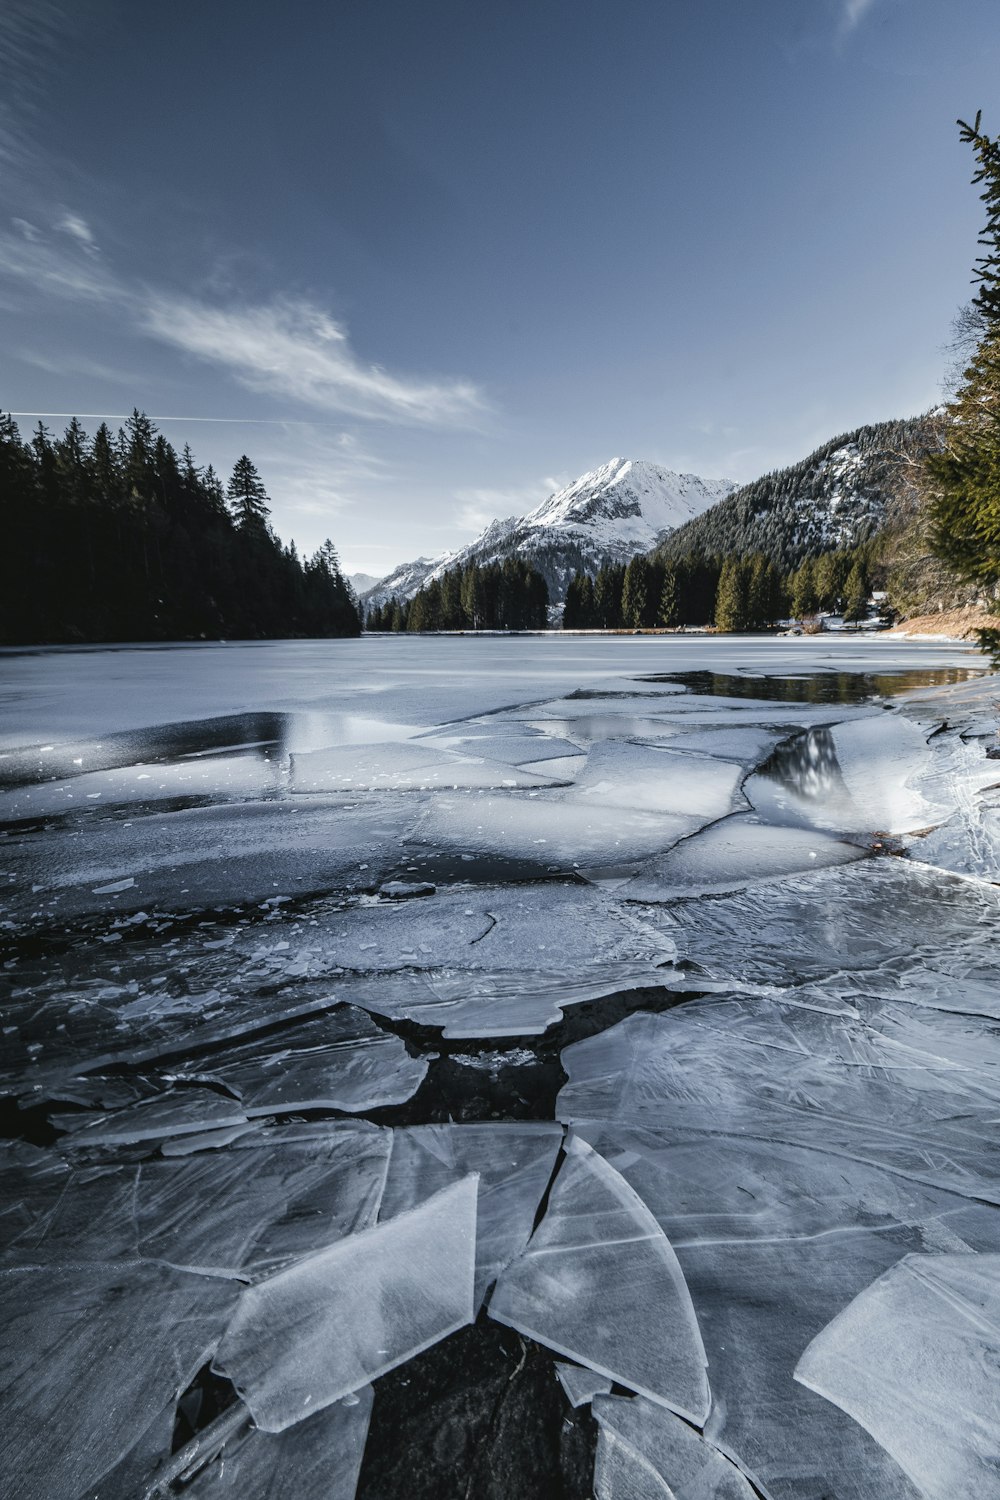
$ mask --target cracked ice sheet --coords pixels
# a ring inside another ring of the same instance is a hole
[[[246,1290],[215,1356],[215,1369],[231,1378],[260,1429],[278,1433],[365,1385],[473,1320],[477,1177],[470,1176],[390,1221],[353,1236]]]
[[[1000,1242],[1000,1217],[995,1210],[816,1151],[715,1134],[709,1107],[704,1130],[594,1123],[577,1127],[626,1179],[652,1211],[674,1247],[692,1297],[707,1352],[713,1403],[704,1438],[731,1458],[770,1500],[909,1500],[917,1493],[902,1471],[861,1426],[793,1380],[793,1371],[804,1348],[852,1297],[906,1253],[956,1248],[994,1251]]]
[[[86,1123],[67,1115],[60,1123],[72,1131],[72,1144],[78,1148],[160,1139],[213,1129],[246,1125],[252,1118],[321,1109],[356,1113],[404,1102],[415,1094],[426,1076],[430,1060],[410,1056],[402,1040],[379,1029],[366,1010],[342,1005],[325,1015],[175,1064],[164,1081],[195,1085],[172,1090]],[[211,1087],[221,1084],[229,1098]]]
[[[602,1394],[592,1404],[599,1431],[594,1484],[596,1500],[754,1500],[754,1493],[745,1477],[724,1455],[673,1414],[639,1396],[630,1399]]]
[[[409,1056],[401,1038],[383,1032],[363,1009],[346,1005],[283,1030],[218,1050],[184,1064],[183,1073],[193,1080],[203,1078],[220,1083],[235,1095],[249,1118],[323,1108],[357,1113],[403,1102],[414,1095],[427,1074],[428,1059]]]
[[[783,1004],[776,998],[696,1001],[659,1015],[635,1014],[607,1031],[563,1050],[561,1061],[570,1078],[557,1100],[557,1118],[573,1123],[600,1118],[655,1125],[667,1111],[673,1127],[799,1145],[845,1160],[861,1162],[968,1197],[1000,1204],[1000,1041],[983,1027],[980,1063],[963,1062],[920,1049],[921,1034],[909,1038],[904,1018],[889,1038],[861,1020]]]
[[[689,1291],[671,1245],[644,1203],[607,1161],[583,1141],[571,1136],[541,1223],[522,1255],[501,1276],[489,1305],[489,1316],[702,1425],[710,1405],[704,1349]]]
[[[456,788],[540,787],[550,785],[553,778],[521,771],[510,765],[487,759],[469,745],[461,755],[421,742],[408,741],[403,743],[349,746],[295,755],[291,758],[290,789],[297,793]]]
[[[798,871],[804,872],[850,863],[866,857],[867,851],[860,846],[833,838],[815,830],[771,826],[760,822],[754,814],[733,814],[680,841],[665,854],[649,862],[642,871],[617,889],[620,898],[640,902],[657,902],[700,894],[732,892],[755,882],[780,879]]]
[[[489,1286],[528,1242],[541,1200],[549,1181],[563,1134],[562,1127],[554,1123],[492,1123],[486,1124],[436,1125],[394,1130],[388,1175],[380,1209],[380,1221],[386,1221],[424,1201],[442,1187],[472,1172],[480,1178],[477,1214],[475,1305],[477,1312]]]
[[[18,879],[3,891],[3,905],[18,920],[54,922],[96,913],[223,906],[312,891],[365,889],[385,876],[395,863],[398,844],[409,835],[427,793],[415,793],[404,798],[365,794],[364,803],[276,801],[150,814],[129,821],[105,820],[84,823],[71,839],[63,828],[11,835],[6,843],[7,867]],[[101,887],[129,878],[134,884],[111,897],[97,893]]]
[[[682,753],[670,747],[660,748],[621,741],[605,741],[591,747],[584,772],[578,776],[576,788],[565,796],[565,804],[576,804],[582,810],[594,803],[604,807],[636,809],[656,813],[701,817],[707,820],[723,817],[739,806],[748,806],[738,792],[744,767],[732,761]]]
[[[796,1379],[855,1418],[894,1458],[928,1500],[953,1500],[957,1495],[993,1500],[1000,1496],[1000,1415],[997,1403],[997,1368],[1000,1361],[1000,1255],[996,1254],[908,1255],[857,1296],[809,1345],[795,1370]]]
[[[213,756],[176,763],[139,763],[119,769],[96,771],[67,778],[33,784],[0,792],[0,822],[25,820],[118,807],[177,799],[245,800],[275,793],[280,782],[276,763],[251,755],[234,756]]]
[[[127,1263],[17,1269],[0,1272],[0,1435],[0,1490],[7,1500],[47,1500],[83,1496],[128,1455],[211,1354],[238,1296],[235,1283],[191,1275],[159,1264]]]
[[[390,1132],[362,1122],[344,1121],[262,1128],[232,1144],[229,1149],[131,1164],[69,1165],[49,1153],[38,1164],[9,1152],[0,1185],[5,1200],[24,1205],[8,1232],[3,1264],[9,1267],[142,1259],[161,1262],[219,1277],[259,1278],[374,1224],[382,1194],[390,1147]]]
[[[1000,1019],[1000,890],[896,859],[880,859],[778,882],[708,902],[678,902],[660,916],[664,932],[675,938],[681,958],[694,962],[714,982],[724,982],[734,988],[767,986],[798,987],[798,996],[816,1005],[853,1005],[859,997],[880,997],[920,1006]],[[656,908],[639,909],[648,924],[656,921]]]
[[[628,908],[594,887],[551,882],[525,886],[448,890],[416,903],[361,905],[332,922],[330,950],[349,974],[333,979],[338,995],[378,1013],[444,1026],[447,1037],[535,1034],[561,1018],[562,1005],[581,1002],[626,989],[661,986],[664,978],[659,966],[670,962],[677,952],[671,940]]]
[[[708,817],[700,814],[650,812],[631,807],[605,806],[600,796],[579,801],[579,793],[542,792],[535,794],[514,791],[506,796],[437,794],[414,827],[414,838],[435,848],[537,861],[555,870],[636,865],[706,824]]]
[[[204,1469],[182,1493],[194,1500],[272,1500],[283,1495],[299,1500],[354,1500],[365,1447],[373,1399],[372,1386],[364,1386],[352,1395],[303,1420],[290,1431],[276,1434],[249,1430],[225,1445],[220,1458]]]

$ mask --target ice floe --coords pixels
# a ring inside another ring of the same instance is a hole
[[[639,1196],[605,1160],[581,1140],[571,1137],[542,1221],[522,1255],[501,1276],[488,1308],[491,1316],[605,1376],[675,1410],[700,1425],[708,1414],[709,1398],[704,1349],[685,1280],[667,1238]]]

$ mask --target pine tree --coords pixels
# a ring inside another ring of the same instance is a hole
[[[814,578],[814,566],[812,558],[806,558],[791,578],[789,590],[792,616],[800,621],[816,612],[818,605],[818,601]]]
[[[247,455],[242,455],[235,465],[226,491],[230,513],[239,528],[246,531],[265,530],[270,512],[269,497],[254,465]]]
[[[647,600],[649,565],[647,560],[642,554],[630,559],[625,571],[621,599],[621,609],[622,623],[628,628],[640,627],[644,624],[647,607]]]
[[[867,618],[870,588],[866,570],[860,557],[854,564],[847,578],[844,590],[844,621],[855,623]]]
[[[963,379],[947,410],[945,447],[925,460],[926,485],[930,495],[931,541],[935,553],[958,574],[996,596],[1000,585],[1000,138],[991,138],[980,131],[981,111],[971,126],[959,120],[962,142],[972,146],[977,166],[972,183],[983,186],[980,195],[986,209],[986,224],[979,241],[985,252],[975,262],[974,279],[979,285],[973,306],[983,332]],[[1000,630],[980,632],[981,644],[1000,660]]]
[[[660,594],[658,610],[658,622],[665,627],[676,627],[680,622],[680,598],[677,571],[673,564],[667,563],[664,569],[663,585]]]
[[[747,629],[747,570],[741,559],[726,559],[721,571],[715,605],[715,623],[718,630],[728,632],[738,632]]]

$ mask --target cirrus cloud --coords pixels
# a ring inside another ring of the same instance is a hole
[[[140,325],[155,338],[193,356],[226,368],[238,382],[255,391],[301,400],[319,409],[378,419],[435,424],[465,424],[487,410],[483,398],[472,382],[427,380],[395,375],[377,365],[364,364],[352,351],[346,330],[325,311],[304,299],[283,298],[265,305],[217,307],[173,296],[150,295],[140,313]]]
[[[266,303],[214,303],[121,278],[101,255],[91,225],[78,213],[63,212],[49,234],[24,218],[13,221],[14,233],[0,234],[0,277],[31,284],[36,295],[104,305],[136,332],[174,350],[220,368],[247,390],[307,405],[326,413],[411,425],[475,427],[490,410],[479,388],[469,380],[402,375],[361,359],[353,350],[346,328],[324,308],[305,298],[280,296]]]

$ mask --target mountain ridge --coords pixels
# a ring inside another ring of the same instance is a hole
[[[596,571],[606,562],[624,562],[653,548],[667,533],[693,519],[735,489],[733,480],[706,480],[697,475],[678,474],[652,462],[617,457],[558,490],[525,515],[494,520],[470,544],[434,558],[422,557],[401,565],[361,596],[361,604],[370,610],[394,599],[411,599],[418,590],[448,570],[474,562],[484,565],[513,555],[523,558],[545,576],[552,604],[561,604],[574,571]]]

